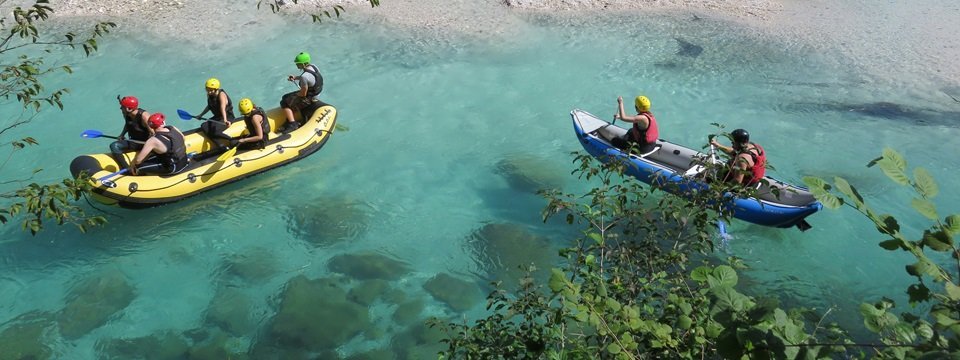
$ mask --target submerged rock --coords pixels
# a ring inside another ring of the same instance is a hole
[[[278,273],[277,258],[274,253],[264,248],[257,248],[242,254],[233,254],[225,260],[223,266],[225,273],[236,277],[247,282],[263,281],[277,274]]]
[[[676,55],[680,56],[696,58],[703,52],[703,47],[689,42],[680,38],[674,38],[678,42],[679,48]]]
[[[348,360],[394,360],[395,358],[394,354],[392,351],[385,349],[376,349],[368,351],[351,355],[345,358]]]
[[[370,322],[367,308],[346,299],[346,291],[337,279],[322,279],[310,280],[301,275],[292,279],[287,285],[282,295],[279,310],[269,323],[266,337],[256,346],[266,348],[285,348],[318,351],[332,350],[374,326]]]
[[[391,345],[397,355],[396,360],[409,360],[432,359],[436,358],[439,351],[445,349],[445,345],[440,341],[445,338],[445,334],[441,330],[436,327],[431,327],[423,322],[410,327],[400,334],[395,335],[392,340]]]
[[[374,302],[378,298],[382,298],[390,287],[387,281],[378,279],[367,281],[362,281],[351,289],[348,294],[349,299],[363,306],[368,306]]]
[[[107,359],[181,359],[186,358],[189,352],[189,348],[185,339],[178,335],[169,331],[148,336],[129,339],[114,339],[98,342],[97,347],[100,358]]]
[[[552,249],[546,238],[532,234],[523,227],[515,224],[494,224],[486,225],[469,236],[467,242],[481,268],[485,269],[490,277],[491,282],[496,280],[503,281],[505,289],[513,289],[526,274],[530,265],[535,266],[537,270],[534,275],[543,279],[556,258],[556,252]]]
[[[456,312],[463,312],[471,308],[478,302],[484,298],[481,289],[474,283],[457,278],[445,273],[441,273],[428,280],[423,286],[426,291],[438,300],[445,303]]]
[[[66,339],[75,339],[105,324],[111,316],[127,307],[136,296],[134,287],[128,283],[124,275],[118,271],[112,271],[85,280],[76,285],[67,297],[66,305],[58,315],[57,320],[60,326],[60,332]]]
[[[363,210],[360,203],[340,198],[314,200],[310,205],[291,208],[287,214],[287,221],[288,231],[299,238],[309,242],[315,246],[322,247],[330,246],[346,240],[353,239],[364,233],[368,226],[370,215]]]
[[[246,336],[252,333],[255,329],[255,325],[251,317],[252,309],[252,303],[247,295],[235,288],[219,288],[216,294],[212,300],[206,312],[206,322],[218,327],[226,332],[236,336]]]
[[[4,360],[11,359],[28,359],[43,360],[52,358],[52,350],[49,346],[52,342],[48,335],[50,331],[56,324],[52,314],[34,311],[21,315],[4,325],[5,329],[0,334],[0,359]]]
[[[414,299],[399,305],[393,315],[393,320],[398,324],[402,326],[408,326],[414,323],[419,319],[424,307],[424,303],[422,299]]]
[[[521,192],[534,193],[544,189],[551,189],[560,187],[564,179],[568,172],[556,166],[547,159],[541,158],[535,156],[523,154],[517,155],[509,155],[496,165],[496,172],[505,178],[511,187],[516,190]]]
[[[345,254],[337,256],[331,259],[329,263],[329,268],[333,271],[347,275],[355,279],[365,280],[370,279],[374,279],[395,280],[410,272],[407,262],[396,260],[381,254],[370,252],[356,254]]]

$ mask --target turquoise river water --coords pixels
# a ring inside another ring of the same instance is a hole
[[[578,234],[578,228],[538,219],[544,200],[533,193],[539,187],[557,186],[573,192],[588,188],[573,176],[570,152],[582,149],[573,135],[569,111],[577,107],[607,117],[613,114],[618,94],[630,99],[641,93],[651,98],[663,138],[688,145],[702,145],[714,122],[745,128],[767,149],[777,177],[797,184],[804,175],[848,178],[876,207],[898,216],[906,227],[916,232],[927,223],[910,208],[908,190],[891,184],[880,171],[863,166],[888,146],[903,152],[911,166],[925,166],[939,181],[941,213],[957,212],[956,177],[960,106],[937,93],[953,84],[860,72],[855,61],[771,38],[720,21],[684,16],[646,20],[612,14],[590,25],[532,16],[509,42],[447,36],[434,38],[416,31],[368,25],[362,17],[317,26],[299,35],[259,35],[230,51],[136,37],[110,37],[93,58],[47,56],[49,61],[75,64],[75,75],[49,79],[48,87],[70,87],[64,111],[43,111],[31,125],[12,130],[10,137],[33,135],[42,145],[17,153],[3,171],[22,175],[42,166],[35,180],[53,181],[69,175],[68,165],[75,155],[106,151],[110,140],[79,138],[85,128],[118,133],[121,122],[114,96],[136,94],[145,110],[166,112],[169,122],[186,130],[200,123],[175,120],[176,108],[199,112],[204,104],[203,81],[217,76],[236,102],[243,96],[270,108],[291,88],[284,78],[295,70],[291,61],[299,50],[311,51],[327,82],[321,98],[339,109],[338,122],[350,128],[336,133],[321,151],[303,160],[171,205],[143,210],[110,209],[109,224],[86,233],[51,225],[34,238],[11,223],[0,230],[0,331],[35,324],[50,357],[74,359],[139,356],[121,341],[173,333],[171,343],[213,344],[237,353],[258,347],[280,310],[286,284],[296,277],[331,279],[331,299],[310,299],[310,306],[335,308],[319,318],[328,329],[318,335],[336,342],[314,352],[327,357],[376,351],[402,358],[419,358],[415,349],[436,349],[421,323],[430,316],[470,318],[482,314],[487,280],[518,259],[548,259]],[[779,296],[787,305],[837,309],[830,319],[852,327],[860,326],[857,304],[889,296],[905,306],[905,287],[912,282],[903,267],[911,258],[876,246],[882,239],[858,213],[845,209],[823,211],[809,218],[813,230],[771,229],[736,221],[729,227],[734,238],[720,256],[734,255],[745,259],[746,292]],[[63,330],[66,314],[85,311],[95,320]],[[371,289],[360,311],[333,298],[361,299],[360,289]],[[683,41],[702,47],[681,53]],[[61,333],[45,325],[60,321]],[[437,273],[450,282],[438,287]],[[5,104],[5,114],[18,111]],[[92,296],[83,289],[101,289]]]

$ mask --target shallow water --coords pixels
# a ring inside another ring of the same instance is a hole
[[[488,272],[515,250],[550,254],[578,234],[577,229],[557,222],[540,223],[539,210],[545,202],[530,191],[541,186],[560,186],[572,192],[586,188],[571,175],[570,151],[581,150],[572,132],[568,111],[578,107],[606,118],[614,113],[617,95],[630,99],[641,92],[652,99],[663,137],[689,146],[703,144],[714,122],[749,129],[756,141],[766,146],[777,177],[795,183],[803,176],[846,177],[877,207],[898,216],[905,227],[916,230],[926,223],[912,213],[907,190],[892,186],[878,170],[863,167],[887,145],[904,153],[911,165],[927,167],[945,190],[958,186],[950,170],[960,167],[955,139],[960,133],[960,109],[934,94],[949,84],[919,78],[907,94],[888,84],[904,81],[858,71],[859,67],[829,53],[811,53],[802,44],[784,43],[725,23],[692,16],[643,18],[609,14],[589,24],[542,16],[528,17],[520,37],[499,41],[441,36],[365,24],[362,16],[313,28],[306,34],[289,36],[255,26],[244,31],[259,35],[242,49],[215,52],[201,46],[130,37],[110,39],[93,58],[76,60],[75,74],[47,84],[71,88],[65,112],[45,111],[32,126],[15,129],[13,136],[31,134],[43,145],[18,154],[7,170],[28,171],[39,164],[45,169],[37,180],[55,180],[66,175],[74,155],[107,150],[108,141],[77,137],[84,129],[119,130],[120,120],[114,96],[135,93],[147,111],[163,111],[172,119],[178,107],[196,113],[203,108],[203,80],[216,75],[236,102],[243,96],[271,108],[290,87],[284,77],[295,70],[288,60],[307,43],[326,80],[322,99],[338,107],[338,121],[350,130],[336,133],[323,149],[307,159],[172,205],[137,211],[111,209],[110,224],[86,233],[52,226],[33,239],[13,226],[1,227],[0,323],[35,310],[56,313],[72,300],[75,284],[100,273],[122,274],[137,295],[101,325],[72,340],[55,335],[46,340],[61,358],[96,358],[108,339],[141,337],[168,330],[180,333],[212,326],[204,320],[217,293],[228,287],[248,296],[252,320],[261,330],[230,336],[226,346],[240,352],[264,336],[287,281],[300,274],[313,278],[332,276],[327,261],[343,254],[376,253],[408,264],[388,286],[401,294],[373,302],[369,313],[376,326],[350,338],[337,351],[342,355],[386,347],[412,324],[393,321],[398,302],[424,300],[423,309],[412,317],[459,315],[422,287],[438,273],[449,273],[479,288],[468,316],[482,313]],[[857,327],[856,305],[888,296],[905,305],[907,256],[878,248],[881,239],[857,213],[846,210],[821,212],[808,219],[815,228],[804,233],[735,222],[727,229],[735,236],[726,252],[743,258],[753,269],[746,272],[753,293],[779,296],[792,306],[839,307],[836,320]],[[493,235],[514,237],[484,248],[501,249],[501,254],[479,254],[475,242]],[[955,212],[959,195],[943,190],[938,203],[943,214]],[[237,258],[263,260],[242,272],[229,264]],[[510,240],[525,241],[545,237],[547,245],[508,247]],[[346,288],[368,284],[353,275]],[[169,121],[184,130],[199,122]],[[330,208],[350,209],[333,215]]]

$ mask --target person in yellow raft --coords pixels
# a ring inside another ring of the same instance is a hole
[[[636,115],[627,115],[625,111],[622,96],[618,97],[618,111],[614,116],[614,120],[619,119],[633,124],[624,137],[611,139],[611,144],[621,149],[627,150],[632,147],[636,147],[642,155],[648,153],[655,149],[656,142],[659,137],[659,132],[658,125],[654,116],[650,111],[651,104],[649,99],[645,96],[640,95],[635,98],[635,105]]]
[[[130,164],[129,168],[132,175],[169,175],[178,173],[187,167],[188,161],[184,137],[180,130],[172,126],[165,126],[165,116],[161,113],[155,113],[148,118],[148,125],[153,131],[153,136],[147,140],[135,158]]]
[[[205,83],[205,88],[207,96],[207,105],[201,113],[194,118],[199,119],[208,112],[212,112],[212,117],[204,122],[201,126],[201,130],[215,143],[217,138],[229,141],[231,138],[223,132],[231,123],[235,118],[232,102],[226,91],[221,88],[221,84],[219,80],[215,78],[210,78]]]
[[[268,134],[270,131],[270,125],[266,113],[261,107],[257,107],[249,98],[244,98],[239,101],[238,107],[247,130],[248,136],[231,139],[231,147],[239,147],[240,150],[261,149],[265,148],[266,141],[268,140]]]
[[[311,55],[305,52],[301,52],[295,58],[295,66],[303,72],[298,76],[288,75],[288,81],[295,82],[298,84],[299,90],[285,94],[280,101],[280,105],[284,113],[286,120],[284,127],[283,132],[288,132],[298,129],[301,124],[296,121],[294,111],[301,112],[304,122],[311,114],[303,114],[302,110],[314,104],[318,101],[317,96],[323,91],[323,79],[317,67],[311,63]]]

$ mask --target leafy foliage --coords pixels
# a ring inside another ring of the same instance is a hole
[[[332,5],[329,10],[321,10],[317,13],[310,14],[312,21],[317,23],[321,22],[325,17],[329,19],[334,17],[339,18],[346,10],[340,5]],[[288,1],[294,4],[298,4],[300,0],[271,0],[266,2],[273,13],[279,13],[282,9],[282,8]],[[369,0],[371,7],[375,7],[380,5],[380,0]],[[257,8],[260,9],[264,2],[264,0],[259,0],[257,4]],[[331,10],[333,11],[333,15],[331,15]]]
[[[568,223],[584,225],[583,235],[559,254],[566,260],[566,267],[553,269],[547,285],[537,285],[528,278],[514,296],[500,288],[489,296],[488,309],[492,314],[471,324],[431,322],[448,333],[446,357],[462,359],[497,358],[537,359],[740,358],[818,358],[829,357],[843,351],[844,334],[833,325],[808,327],[803,320],[803,312],[778,309],[776,300],[754,298],[737,291],[739,262],[732,258],[731,265],[710,265],[704,256],[713,251],[712,226],[724,214],[706,210],[723,203],[732,189],[716,184],[706,188],[690,183],[676,184],[687,190],[683,196],[651,196],[663,188],[648,189],[637,182],[623,179],[626,164],[615,160],[597,167],[589,155],[577,155],[575,162],[580,165],[575,172],[588,181],[597,180],[597,186],[582,196],[552,192],[543,193],[549,201],[543,217],[564,215]],[[690,263],[703,262],[702,266],[691,268]]]
[[[882,343],[887,346],[877,350],[877,356],[887,358],[960,358],[960,274],[960,252],[953,238],[960,233],[960,214],[947,215],[942,221],[938,211],[932,200],[939,192],[938,186],[927,170],[918,167],[913,170],[913,179],[908,176],[907,163],[901,154],[891,148],[885,148],[881,157],[869,162],[868,167],[877,166],[895,183],[910,187],[918,196],[910,200],[912,207],[919,214],[933,222],[922,234],[910,235],[903,233],[898,220],[891,215],[879,214],[867,205],[854,188],[841,178],[835,178],[835,184],[842,194],[838,195],[831,193],[830,185],[819,179],[807,183],[818,197],[832,196],[858,211],[873,222],[879,232],[890,239],[878,243],[883,248],[890,251],[905,251],[914,256],[915,262],[904,267],[908,274],[917,278],[916,282],[906,289],[911,305],[928,304],[929,310],[926,318],[907,313],[898,316],[893,313],[894,303],[887,298],[873,304],[861,304],[861,311],[866,327],[879,335]]]
[[[82,35],[72,32],[51,35],[41,27],[53,12],[47,0],[36,0],[32,6],[26,8],[19,6],[13,8],[10,17],[0,18],[0,58],[3,64],[0,68],[0,98],[7,100],[13,98],[22,106],[23,112],[5,124],[0,124],[0,137],[9,130],[30,123],[36,113],[49,106],[63,110],[62,96],[68,93],[68,89],[56,89],[48,92],[42,84],[44,76],[60,73],[70,74],[73,70],[68,66],[46,66],[42,57],[20,54],[29,51],[51,51],[64,48],[81,49],[87,57],[98,49],[97,39],[106,35],[115,24],[104,21],[93,26],[89,33]],[[82,209],[72,204],[89,188],[89,178],[84,176],[77,179],[66,179],[59,183],[44,185],[33,183],[16,190],[0,192],[0,223],[6,223],[16,216],[24,215],[23,228],[34,234],[41,230],[45,220],[51,220],[58,224],[72,223],[84,231],[86,227],[104,223],[104,219],[99,216],[87,216]],[[11,145],[9,159],[17,151],[39,144],[33,137],[24,138],[3,143]],[[25,179],[5,181],[1,185],[26,182],[41,170],[37,169]],[[4,170],[5,162],[0,165],[0,171]]]

